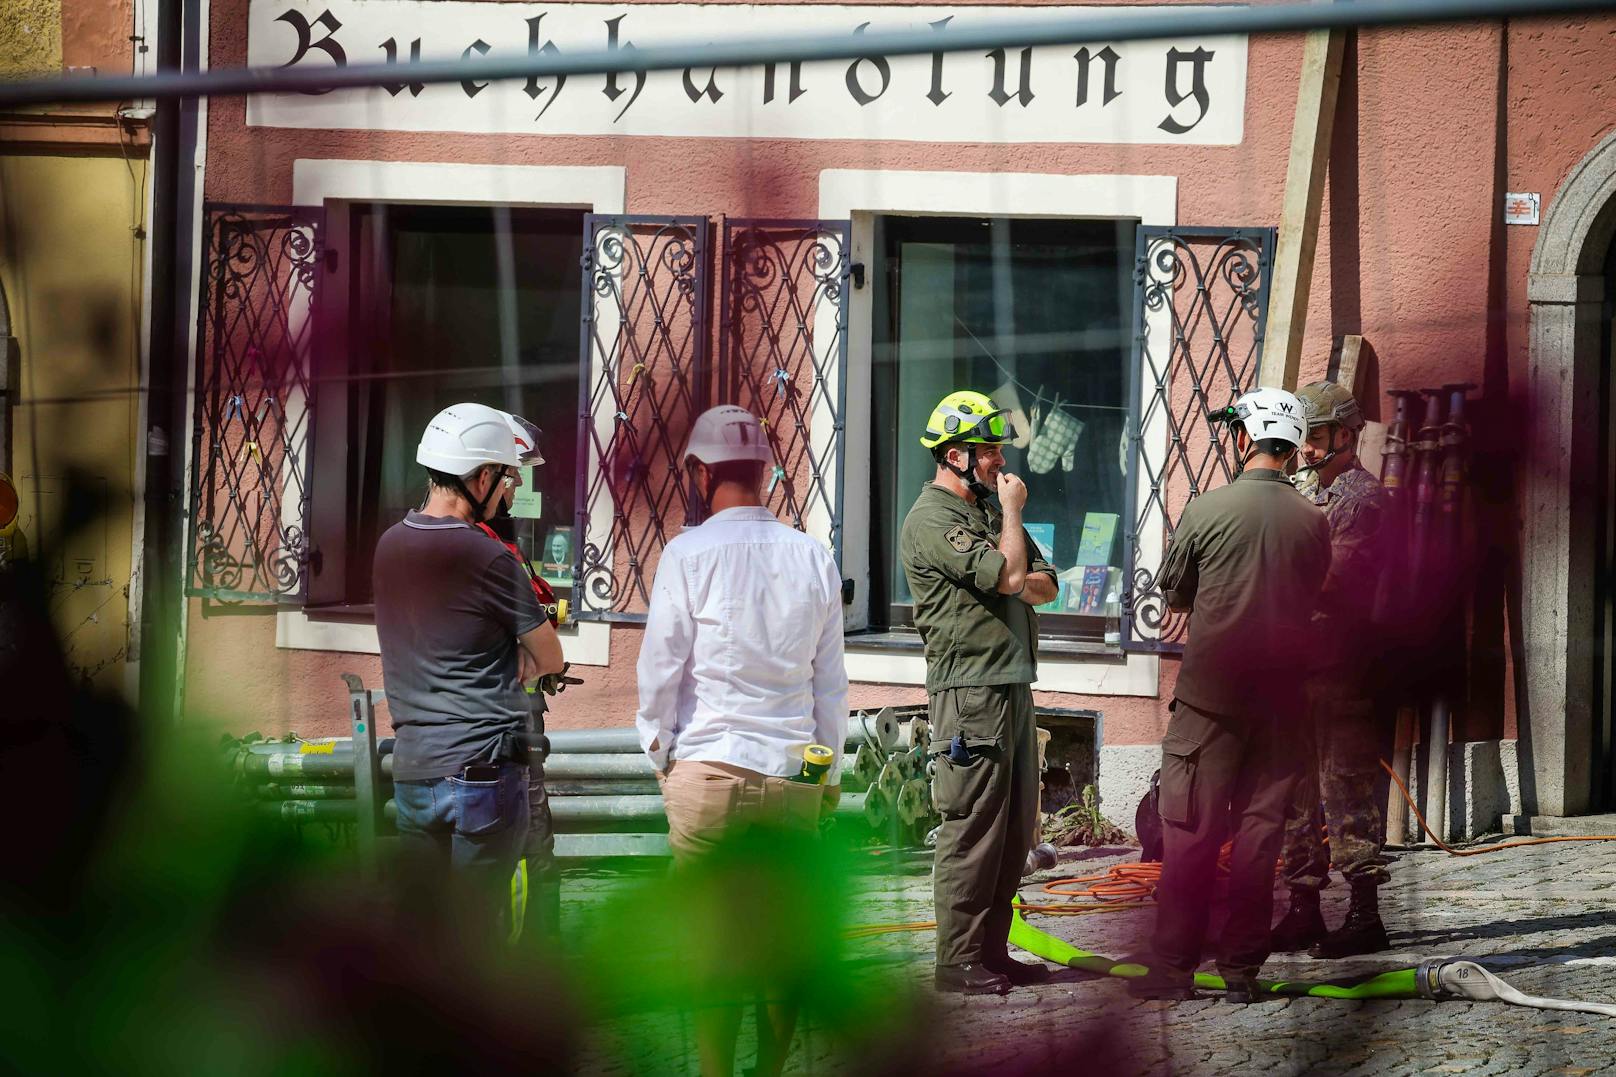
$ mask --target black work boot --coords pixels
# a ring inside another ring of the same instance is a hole
[[[1169,969],[1160,969],[1152,967],[1144,977],[1131,978],[1127,980],[1127,991],[1130,996],[1137,999],[1180,1001],[1196,1000],[1203,997],[1195,989],[1193,973]]]
[[[1352,880],[1351,885],[1351,901],[1345,921],[1339,929],[1329,933],[1310,950],[1312,957],[1330,959],[1381,952],[1389,948],[1389,940],[1378,912],[1378,885],[1372,880]]]
[[[1041,962],[1023,962],[1011,957],[1007,953],[1002,955],[992,955],[984,957],[982,965],[989,970],[1006,977],[1013,986],[1023,986],[1047,982],[1051,975],[1051,970]]]
[[[1270,950],[1276,953],[1289,953],[1303,951],[1326,938],[1327,929],[1320,911],[1320,899],[1318,891],[1307,889],[1293,889],[1290,893],[1290,905],[1286,915],[1272,928]]]
[[[1244,1005],[1262,1001],[1268,997],[1261,988],[1255,976],[1233,973],[1223,973],[1227,991],[1224,998],[1227,1003]]]
[[[971,995],[1004,994],[1012,987],[1009,977],[991,970],[981,963],[966,963],[957,965],[940,965],[936,967],[934,978],[935,987],[939,992]]]

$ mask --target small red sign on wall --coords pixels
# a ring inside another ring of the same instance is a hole
[[[1505,197],[1504,210],[1505,223],[1511,225],[1539,225],[1540,195],[1536,193],[1507,193]]]

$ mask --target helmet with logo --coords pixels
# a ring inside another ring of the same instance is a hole
[[[520,416],[508,413],[507,418],[511,433],[514,439],[519,465],[525,467],[545,464],[545,460],[539,447],[539,442],[542,432],[537,426]]]
[[[936,406],[928,420],[925,433],[920,439],[922,446],[934,450],[948,444],[1000,444],[1010,441],[1016,434],[1007,417],[1009,409],[1000,409],[987,395],[971,390],[959,390],[948,395]]]
[[[485,465],[520,466],[508,413],[482,404],[467,402],[452,405],[442,410],[428,424],[417,447],[416,462],[429,469],[456,477],[467,477]]]
[[[1294,448],[1300,446],[1306,439],[1303,404],[1291,393],[1285,390],[1265,387],[1249,391],[1236,399],[1232,407],[1233,421],[1241,425],[1254,442],[1273,440],[1284,442]]]
[[[1303,406],[1308,429],[1334,423],[1350,431],[1360,430],[1365,422],[1359,405],[1350,391],[1340,384],[1329,381],[1319,381],[1303,387],[1295,394]]]
[[[747,410],[735,405],[720,405],[704,412],[695,420],[684,456],[687,464],[692,458],[710,467],[721,463],[741,461],[754,461],[765,464],[773,463],[774,455],[765,431],[756,416]]]

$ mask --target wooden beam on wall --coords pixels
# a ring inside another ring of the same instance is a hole
[[[1363,343],[1362,335],[1343,335],[1340,351],[1327,375],[1327,379],[1345,387],[1356,397],[1359,391],[1359,366]]]
[[[1340,81],[1343,51],[1347,30],[1317,30],[1306,34],[1283,206],[1274,263],[1271,274],[1268,316],[1260,379],[1262,385],[1292,389],[1296,387],[1327,167]]]

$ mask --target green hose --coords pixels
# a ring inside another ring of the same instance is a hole
[[[1116,962],[1108,958],[1081,950],[1026,923],[1018,909],[1014,912],[1008,942],[1038,957],[1069,967],[1092,973],[1127,978],[1138,978],[1147,974],[1147,967],[1137,964]],[[1355,1000],[1370,999],[1413,999],[1425,997],[1418,991],[1416,969],[1404,969],[1384,973],[1350,987],[1333,984],[1259,980],[1261,990],[1275,995],[1300,996]],[[1198,972],[1194,977],[1195,986],[1212,990],[1227,990],[1227,985],[1221,976]]]

